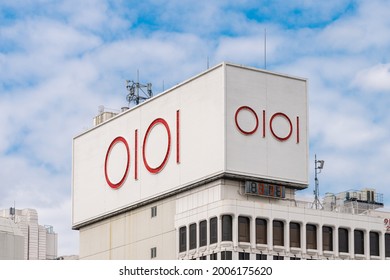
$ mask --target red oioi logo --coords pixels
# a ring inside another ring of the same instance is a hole
[[[167,121],[162,118],[158,118],[151,122],[143,137],[142,158],[144,167],[152,174],[158,174],[166,166],[171,152],[171,129]],[[132,161],[131,156],[132,154],[130,146],[125,138],[121,136],[118,136],[112,141],[106,153],[105,159],[104,170],[106,182],[111,188],[116,189],[120,188],[125,182],[129,172],[130,166]],[[161,162],[153,164],[149,162],[148,153],[146,152],[148,144],[148,140],[152,132],[157,126],[161,126],[165,130],[167,137],[165,152]],[[125,157],[124,170],[120,176],[114,181],[110,175],[109,167],[110,163],[110,156],[117,145],[123,145],[125,152]],[[138,175],[139,161],[138,157],[139,141],[138,128],[134,132],[134,179],[138,181]],[[176,143],[176,163],[180,165],[180,111],[176,110],[176,125],[175,129]]]
[[[287,141],[294,135],[296,139],[296,143],[299,143],[300,139],[300,121],[298,115],[294,121],[295,127],[289,116],[281,112],[275,112],[269,119],[269,123],[267,120],[267,115],[265,110],[263,110],[261,120],[262,123],[261,128],[261,133],[263,138],[265,138],[267,133],[267,127],[271,133],[273,137],[280,141]],[[248,106],[241,106],[236,110],[235,115],[235,123],[237,128],[242,134],[247,135],[252,135],[256,133],[259,129],[259,119],[258,115],[255,110]],[[241,114],[247,114],[246,118],[252,118],[251,127],[244,126],[244,122],[240,124],[240,118]]]

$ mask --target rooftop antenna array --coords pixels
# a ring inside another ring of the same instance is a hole
[[[320,174],[323,168],[324,164],[324,160],[317,160],[316,154],[315,156],[315,187],[314,194],[315,198],[313,203],[312,204],[312,208],[318,209],[322,209],[323,207],[319,199],[319,183],[317,175]]]
[[[129,107],[132,102],[136,105],[152,97],[153,96],[152,87],[152,83],[142,84],[139,81],[139,72],[137,69],[137,80],[136,82],[131,80],[126,80],[126,88],[129,92],[127,96],[126,95],[126,100],[128,101]]]

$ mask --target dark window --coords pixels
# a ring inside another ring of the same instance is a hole
[[[239,252],[239,260],[250,260],[250,254],[248,253],[243,252]]]
[[[232,241],[232,216],[228,215],[223,215],[222,218],[222,241]]]
[[[217,257],[217,253],[212,253],[214,254],[210,254],[210,260],[217,260],[218,258]]]
[[[217,221],[218,223],[217,217],[215,217],[210,219],[210,244],[217,243],[218,241],[218,236],[217,238],[218,232],[218,228]]]
[[[202,256],[198,259],[201,260],[207,260],[207,256]]]
[[[282,256],[274,255],[273,258],[273,260],[284,260],[284,257]]]
[[[232,251],[222,251],[221,254],[221,260],[232,260]]]
[[[338,229],[339,241],[339,252],[349,253],[349,241],[348,230],[344,228],[340,228]]]
[[[179,229],[179,252],[183,252],[187,250],[186,247],[186,227],[184,226]]]
[[[197,247],[196,224],[194,223],[189,226],[189,249],[195,249]]]
[[[301,260],[301,258],[297,257],[290,257],[290,260]]]
[[[300,238],[300,224],[298,223],[290,222],[290,247],[295,247],[299,248],[301,247]]]
[[[317,249],[317,228],[316,226],[311,224],[307,224],[306,227],[306,245],[307,249]]]
[[[241,242],[250,242],[250,221],[248,217],[244,217],[240,216],[238,218],[238,241]]]
[[[151,208],[151,216],[152,218],[157,216],[157,206],[155,206]]]
[[[267,221],[264,219],[257,218],[256,221],[256,243],[259,244],[267,244]]]
[[[385,234],[385,257],[390,257],[390,234]]]
[[[323,236],[323,250],[326,251],[333,251],[333,232],[332,228],[327,226],[323,226],[322,228]]]
[[[360,230],[354,230],[354,253],[357,254],[364,254],[364,232]]]
[[[152,260],[154,258],[156,258],[157,254],[157,249],[158,248],[154,247],[152,248],[151,249],[151,256]]]
[[[373,256],[379,256],[379,234],[376,232],[370,232],[370,255]]]
[[[207,222],[206,220],[199,222],[199,245],[200,247],[208,245],[207,244]]]
[[[284,246],[284,223],[281,221],[273,221],[273,245]]]
[[[265,254],[256,254],[256,260],[267,260],[267,255]]]

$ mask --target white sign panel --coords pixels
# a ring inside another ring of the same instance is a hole
[[[247,176],[260,177],[273,181],[281,181],[303,186],[308,185],[308,168],[307,97],[306,82],[305,80],[237,67],[227,67],[227,114],[226,118],[227,124],[227,146],[226,171]]]
[[[298,187],[304,187],[307,183],[307,121],[306,82],[300,79],[296,79],[228,64],[221,64],[130,110],[74,138],[73,149],[73,227],[77,228],[84,224],[163,195],[214,177],[229,174],[290,183]]]

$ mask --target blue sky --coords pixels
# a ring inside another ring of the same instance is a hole
[[[152,82],[155,94],[172,86],[206,69],[208,59],[210,66],[226,61],[260,68],[264,67],[264,30],[267,29],[267,70],[303,77],[309,80],[310,150],[310,187],[300,195],[310,197],[313,189],[314,154],[325,161],[325,167],[319,178],[321,194],[372,186],[385,195],[385,202],[390,206],[390,129],[390,5],[390,0],[350,1],[336,0],[322,1],[298,0],[292,1],[129,1],[27,0],[23,1],[3,0],[0,5],[0,154],[0,208],[8,208],[16,201],[17,208],[37,208],[41,224],[52,224],[59,235],[59,254],[78,254],[78,232],[71,231],[71,138],[92,126],[92,118],[97,114],[99,105],[118,109],[126,104],[125,79],[135,79],[139,68],[141,81]]]

